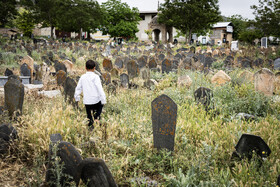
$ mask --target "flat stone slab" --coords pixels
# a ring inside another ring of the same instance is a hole
[[[61,94],[60,90],[52,90],[50,91],[39,91],[38,94],[41,95],[42,95],[49,98],[53,98],[59,96],[61,96]]]
[[[24,86],[26,90],[34,90],[43,88],[43,84],[35,84],[37,85],[33,84],[25,84]]]

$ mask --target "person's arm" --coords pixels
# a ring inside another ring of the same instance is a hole
[[[82,91],[82,85],[81,81],[82,83],[81,79],[81,77],[78,82],[76,89],[75,87],[75,92],[74,97],[76,101],[80,101],[80,95]]]
[[[96,79],[95,78],[95,83],[96,87],[101,99],[101,103],[102,105],[106,104],[106,96],[102,87],[101,81],[98,75]]]

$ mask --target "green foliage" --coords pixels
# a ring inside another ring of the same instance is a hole
[[[132,9],[125,3],[123,3],[119,0],[108,0],[108,1],[102,4],[103,11],[105,12],[105,19],[101,29],[102,30],[104,34],[109,34],[113,37],[117,37],[134,38],[136,33],[139,31],[137,27],[138,24],[141,19],[139,15],[139,12],[137,8],[133,7]]]
[[[0,28],[3,27],[17,15],[16,4],[17,6],[17,1],[15,0],[0,0],[0,5],[1,9],[0,14]]]
[[[193,33],[201,34],[207,32],[208,28],[209,30],[213,24],[221,20],[221,18],[218,4],[218,0],[200,0],[202,1],[191,0],[187,1],[183,0],[167,0],[160,6],[159,21],[161,23],[163,23],[169,26],[172,26],[184,33],[188,36],[188,41],[190,42],[192,34]]]
[[[228,17],[228,21],[230,21],[233,25],[234,29],[233,30],[233,39],[236,40],[240,39],[240,36],[242,32],[246,31],[246,30],[248,26],[247,20],[248,22],[248,20],[243,18],[241,15],[234,15],[229,18]]]
[[[21,10],[20,8],[19,14],[14,21],[17,28],[21,31],[22,31],[25,36],[31,36],[32,32],[35,27],[35,20],[32,13],[28,10],[22,8]]]
[[[265,36],[271,36],[280,37],[280,29],[279,31],[280,23],[280,1],[278,0],[259,0],[259,3],[260,4],[251,6],[251,7],[254,11],[255,18],[256,22],[255,26],[260,29],[261,29]]]
[[[246,30],[241,33],[240,32],[239,39],[239,40],[247,43],[248,44],[253,44],[253,42],[254,40],[262,37],[263,36],[261,31],[254,29],[248,29]]]

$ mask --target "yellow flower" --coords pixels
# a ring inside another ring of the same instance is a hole
[[[263,151],[262,154],[265,154],[267,152]]]

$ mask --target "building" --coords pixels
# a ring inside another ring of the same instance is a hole
[[[230,44],[231,44],[232,40],[233,26],[231,22],[219,22],[214,25],[213,26],[213,30],[212,28],[213,34],[210,35],[211,43],[215,45]]]

